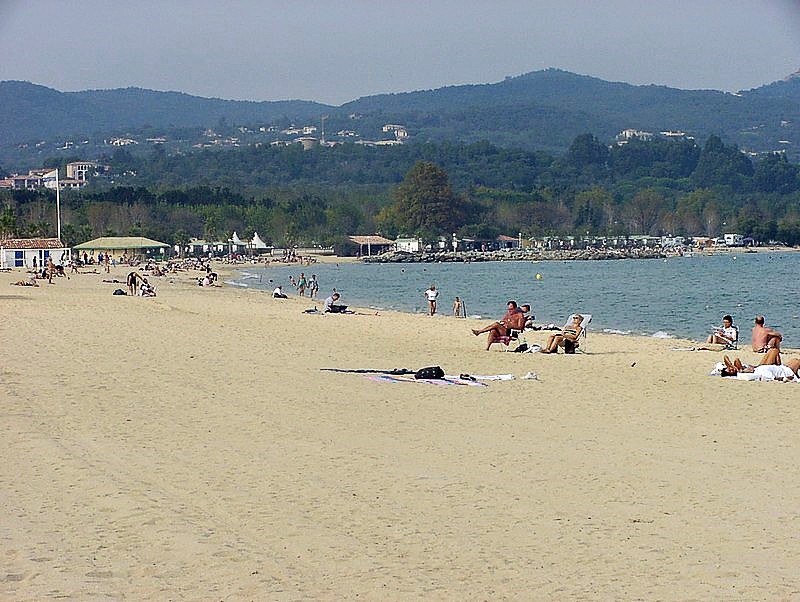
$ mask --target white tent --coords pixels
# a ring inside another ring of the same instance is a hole
[[[270,248],[259,236],[255,231],[253,237],[251,241],[251,245],[253,249],[265,249]]]

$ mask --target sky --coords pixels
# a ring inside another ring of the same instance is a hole
[[[639,84],[660,84],[679,88],[736,91],[768,84],[800,69],[800,0],[314,0],[0,0],[0,80],[24,80],[65,91],[135,86],[159,90],[175,90],[203,96],[249,100],[304,99],[336,104],[373,94],[435,88],[447,85],[497,82],[508,76],[553,67],[610,80]]]

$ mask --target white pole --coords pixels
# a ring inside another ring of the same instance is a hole
[[[57,214],[57,237],[60,242],[61,239],[61,224],[60,201],[60,188],[58,176],[58,166],[56,169],[56,192]]]

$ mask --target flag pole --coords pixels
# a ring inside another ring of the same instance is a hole
[[[61,223],[60,200],[60,188],[58,174],[59,170],[57,166],[56,171],[56,193],[57,215],[57,237],[60,242],[61,239]]]

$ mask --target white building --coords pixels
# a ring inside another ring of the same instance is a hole
[[[94,173],[98,164],[88,161],[69,162],[66,166],[66,179],[73,179],[83,181],[87,180],[89,175]]]
[[[396,250],[401,251],[412,253],[416,253],[421,251],[423,245],[421,240],[417,238],[399,238],[395,240],[395,244]]]
[[[59,264],[70,260],[71,254],[70,249],[64,246],[58,238],[44,238],[42,239],[10,239],[0,240],[0,268],[33,268],[35,259],[37,268],[46,265],[48,258],[52,257],[54,263]]]
[[[630,128],[623,130],[617,134],[616,139],[618,144],[624,144],[632,140],[636,140],[647,141],[652,140],[653,136],[651,132],[642,131]]]

